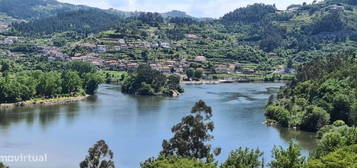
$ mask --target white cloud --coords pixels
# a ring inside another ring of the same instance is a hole
[[[311,3],[314,0],[100,0],[102,1],[94,0],[58,0],[61,2],[65,2],[75,4],[79,4],[91,6],[105,9],[112,8],[127,11],[141,11],[160,12],[164,12],[172,10],[179,10],[184,11],[191,15],[201,17],[213,17],[217,18],[222,16],[226,13],[232,11],[237,8],[242,7],[255,3],[276,4],[277,8],[282,9],[286,9],[286,7],[292,4],[301,4],[305,2]]]

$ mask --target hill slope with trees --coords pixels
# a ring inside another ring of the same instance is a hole
[[[356,125],[357,121],[357,76],[357,61],[355,53],[346,53],[305,64],[299,68],[298,73],[295,80],[293,81],[280,91],[277,102],[269,102],[266,113],[267,117],[278,122],[281,125],[287,127],[297,127],[303,130],[312,131],[317,131],[324,126],[334,122],[334,121],[341,120],[350,125]]]
[[[124,38],[134,40],[145,40],[168,41],[179,43],[186,43],[190,48],[186,55],[203,55],[209,58],[228,59],[251,62],[265,62],[270,61],[263,56],[273,55],[272,59],[278,60],[282,59],[286,62],[290,60],[297,64],[309,61],[322,55],[334,53],[356,47],[357,35],[357,6],[352,2],[344,0],[328,0],[323,2],[290,6],[287,10],[278,10],[274,5],[255,4],[232,11],[219,19],[211,20],[200,20],[187,16],[180,12],[174,11],[174,17],[162,17],[168,14],[150,13],[132,13],[132,15],[118,14],[113,10],[107,11],[98,9],[94,10],[84,10],[60,13],[54,16],[42,18],[27,22],[13,25],[14,34],[27,35],[48,35],[61,32],[72,31],[94,33],[105,30],[114,31],[113,39]],[[160,51],[157,55],[171,56],[184,55],[179,49],[171,51]],[[243,48],[248,48],[248,54],[241,54],[240,51],[247,51]],[[133,51],[124,54],[128,56],[133,55]]]

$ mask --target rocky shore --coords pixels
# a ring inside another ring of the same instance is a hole
[[[34,99],[26,101],[14,103],[8,103],[0,104],[0,109],[9,109],[18,107],[33,106],[47,105],[66,104],[76,102],[82,100],[83,100],[89,97],[89,95],[83,95],[85,96],[67,97],[62,97],[47,99]]]

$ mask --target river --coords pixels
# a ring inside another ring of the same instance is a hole
[[[119,87],[115,85],[101,85],[96,95],[82,101],[70,104],[19,108],[0,112],[0,156],[17,155],[47,155],[47,162],[6,162],[12,168],[72,168],[79,167],[79,163],[84,159],[87,154],[88,148],[101,139],[105,140],[114,153],[116,167],[124,168],[139,168],[139,163],[150,157],[157,155],[161,149],[162,140],[172,137],[170,130],[173,125],[179,122],[182,117],[189,114],[191,109],[195,102],[201,99],[213,108],[213,120],[215,124],[213,147],[222,147],[222,153],[216,158],[222,162],[228,155],[231,150],[241,147],[259,148],[264,154],[265,161],[271,160],[271,149],[276,145],[287,146],[287,142],[291,140],[301,145],[306,156],[315,146],[314,134],[290,129],[268,127],[261,123],[265,120],[264,113],[264,106],[269,96],[277,90],[284,83],[235,83],[233,84],[201,85],[185,85],[185,94],[175,98],[130,96],[122,94]]]

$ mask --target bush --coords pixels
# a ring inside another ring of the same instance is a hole
[[[334,152],[328,154],[319,159],[314,159],[309,161],[306,166],[308,168],[353,168],[357,167],[357,145],[354,145],[345,147],[339,149]]]
[[[148,160],[143,163],[141,163],[141,168],[216,168],[216,165],[211,163],[205,163],[200,160],[192,158],[186,158],[175,156],[160,156],[157,158],[152,158]]]
[[[305,161],[305,158],[301,156],[301,149],[298,145],[291,143],[289,143],[289,147],[286,150],[281,147],[274,147],[273,151],[272,152],[274,160],[269,163],[269,166],[272,168],[302,168]]]
[[[140,95],[145,95],[149,96],[154,95],[154,92],[155,94],[153,87],[152,89],[151,85],[144,82],[143,83],[142,81],[141,86],[138,90],[137,93]]]
[[[280,106],[273,105],[269,105],[266,109],[266,115],[271,119],[278,121],[279,124],[283,126],[288,127],[289,125],[289,113],[284,107]]]
[[[303,123],[302,123],[301,127],[303,130],[312,131],[316,132],[317,131],[325,125],[327,125],[328,124],[330,119],[330,115],[323,109],[319,107],[315,106],[309,106],[307,109],[307,110],[303,119]]]
[[[262,166],[264,163],[261,162],[262,157],[263,153],[258,149],[255,150],[246,148],[244,149],[240,148],[231,152],[228,158],[220,167],[223,168],[254,168]]]
[[[341,121],[337,121],[332,125],[323,127],[318,133],[318,134],[321,138],[317,146],[317,148],[314,154],[314,158],[319,158],[331,152],[333,152],[337,149],[346,146],[357,144],[357,128],[355,127],[349,127],[342,122]]]
[[[94,73],[88,73],[84,75],[85,77],[85,87],[84,87],[86,91],[87,94],[89,94],[93,95],[98,88],[100,83],[101,83],[105,80],[99,75]]]

